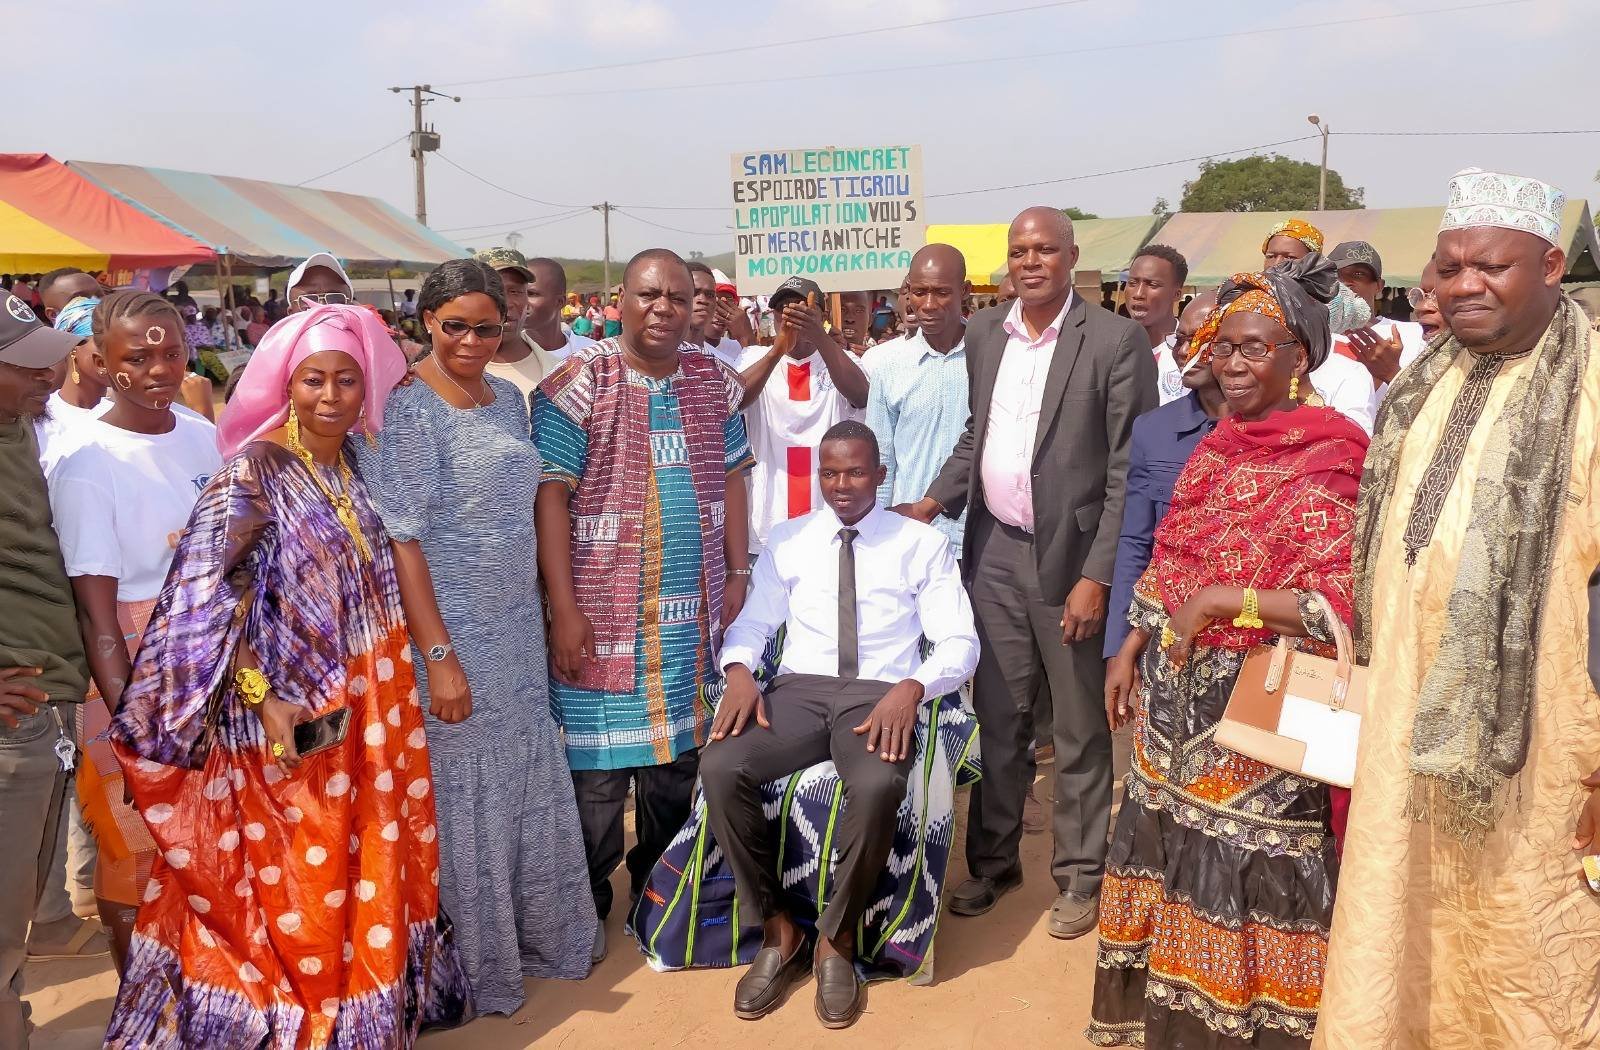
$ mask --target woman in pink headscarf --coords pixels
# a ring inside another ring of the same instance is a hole
[[[158,846],[105,1045],[115,1047],[409,1047],[424,1023],[459,1021],[469,1009],[464,980],[438,911],[437,838],[428,752],[390,546],[346,446],[352,431],[370,438],[382,425],[384,399],[405,373],[405,359],[378,319],[360,307],[327,305],[289,316],[264,336],[220,422],[219,443],[227,464],[202,492],[178,547],[110,732],[129,790]]]

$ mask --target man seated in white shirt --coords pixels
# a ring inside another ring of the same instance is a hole
[[[760,786],[831,758],[843,783],[845,806],[831,839],[839,860],[816,928],[817,1014],[827,1028],[844,1028],[856,1019],[864,1002],[853,965],[856,926],[887,860],[907,779],[922,701],[954,692],[976,668],[978,647],[973,614],[948,542],[936,529],[877,507],[876,493],[885,476],[872,430],[849,419],[832,426],[818,447],[823,508],[774,527],[743,610],[727,631],[719,663],[728,681],[699,765],[708,823],[734,874],[740,905],[761,915],[765,935],[762,949],[735,989],[735,1014],[753,1020],[772,1010],[807,962],[805,934],[784,909],[776,850],[761,803]],[[769,640],[787,626],[778,674],[764,697],[754,675]]]

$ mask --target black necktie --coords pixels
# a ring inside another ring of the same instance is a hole
[[[849,680],[857,678],[859,669],[854,541],[859,530],[847,527],[840,530],[838,605],[838,677]]]

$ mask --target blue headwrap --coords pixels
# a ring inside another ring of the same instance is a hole
[[[89,338],[92,334],[92,316],[101,300],[97,297],[77,297],[67,304],[58,314],[54,324],[55,330],[69,332],[81,339]]]

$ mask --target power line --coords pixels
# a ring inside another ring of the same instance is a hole
[[[1331,137],[1471,137],[1512,136],[1577,135],[1591,135],[1600,134],[1600,130],[1574,129],[1555,130],[1466,131],[1382,131],[1330,132]]]
[[[690,230],[657,222],[631,213],[617,206],[613,206],[612,210],[633,220],[660,229],[693,236],[720,237],[730,237],[732,232],[726,229],[718,231],[704,231]]]
[[[839,79],[844,77],[875,76],[924,70],[1014,62],[1179,44],[1231,39],[1361,24],[1427,15],[1444,14],[1528,4],[1536,0],[1487,0],[1454,6],[1218,33],[1090,46],[1059,50],[893,66],[871,66],[833,72],[766,77],[754,82],[749,80],[704,81],[687,84],[577,90],[494,96],[469,96],[466,101],[502,101],[635,94],[731,87],[749,88],[756,85]]]
[[[298,186],[304,186],[344,170],[370,158],[409,138],[409,132],[351,161],[318,175],[294,184]]]
[[[591,211],[588,206],[563,212],[517,219],[504,222],[491,222],[451,228],[434,228],[437,233],[462,233],[497,229],[514,230],[533,228],[544,224],[548,221],[563,219],[581,213]]]
[[[1250,153],[1279,146],[1308,141],[1319,138],[1317,134],[1313,134],[1235,150],[1221,151],[1178,159],[1092,173],[992,187],[928,194],[929,199],[950,197],[1054,185],[1114,175],[1137,172],[1207,160],[1242,153]]]
[[[1053,0],[1021,7],[973,13],[873,29],[848,31],[811,37],[729,47],[628,61],[452,82],[440,86],[460,87],[588,72],[613,70],[733,54],[824,42],[840,39],[904,32],[909,30],[1086,4],[1093,0]]]
[[[589,208],[591,205],[558,204],[530,196],[497,184],[456,163],[441,152],[436,154],[439,159],[479,182],[512,196],[547,207],[561,209]]]
[[[928,198],[944,198],[1055,185],[1115,175],[1139,172],[1266,150],[1318,139],[1316,133],[1252,146],[1103,171],[996,186],[927,194]],[[1550,129],[1544,130],[1430,131],[1333,132],[1334,137],[1464,137],[1485,136],[1600,135],[1600,129]],[[664,230],[698,236],[724,236],[727,231],[716,232],[686,229],[654,221],[633,213],[641,210],[726,212],[732,203],[706,206],[670,205],[642,205],[612,206],[616,210],[635,220]],[[560,220],[591,210],[596,206],[573,206],[571,211],[555,216],[539,216],[511,221],[516,225],[545,219]],[[478,226],[443,229],[437,232],[445,233],[504,227],[508,229],[528,227],[501,223],[486,223]]]

